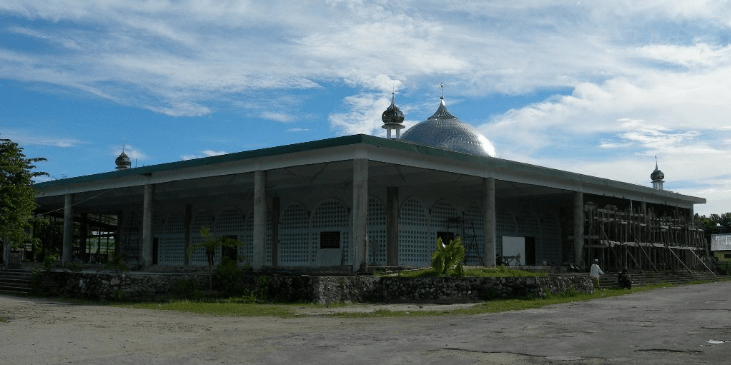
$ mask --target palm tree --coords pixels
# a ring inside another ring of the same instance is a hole
[[[200,233],[204,240],[189,246],[187,253],[189,258],[197,248],[204,248],[205,250],[211,275],[209,277],[209,290],[212,290],[212,272],[216,250],[220,247],[226,247],[230,248],[243,247],[244,243],[230,237],[220,237],[216,238],[210,231],[208,227],[202,226],[200,229]]]

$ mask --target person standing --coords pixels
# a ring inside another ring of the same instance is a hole
[[[598,261],[598,259],[595,259],[593,264],[590,269],[590,277],[593,279],[595,287],[601,289],[601,288],[599,284],[599,277],[604,274],[604,273],[599,266]]]

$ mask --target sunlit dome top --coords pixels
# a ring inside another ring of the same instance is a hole
[[[451,115],[447,109],[443,98],[442,98],[438,109],[431,117],[424,121],[415,125],[402,134],[401,140],[409,141],[444,149],[475,155],[484,156],[494,156],[495,152],[494,148],[488,139],[481,134],[477,129],[470,125],[460,121],[455,116]]]
[[[399,124],[403,123],[404,119],[403,113],[395,104],[395,97],[392,93],[392,101],[390,105],[382,114],[382,120],[385,125],[395,124]]]
[[[122,152],[115,160],[116,168],[117,170],[122,169],[126,169],[131,167],[131,161],[130,159],[124,151],[124,148]]]

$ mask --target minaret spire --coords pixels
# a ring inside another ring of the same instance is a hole
[[[392,130],[396,130],[396,139],[400,139],[400,130],[404,128],[403,124],[404,116],[400,109],[395,105],[395,85],[392,92],[392,100],[390,105],[382,114],[383,128],[387,130],[387,138],[391,140]]]

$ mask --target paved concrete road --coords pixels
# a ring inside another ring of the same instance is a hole
[[[213,317],[163,311],[136,310],[58,303],[40,300],[0,296],[0,316],[9,319],[0,325],[0,364],[250,364],[592,364],[731,364],[731,282],[709,284],[669,288],[614,298],[546,307],[542,309],[482,315],[425,319],[402,318],[392,319],[340,319],[312,316],[294,319]]]

